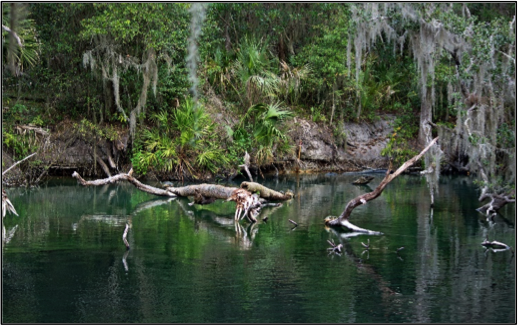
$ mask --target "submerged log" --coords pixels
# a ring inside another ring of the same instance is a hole
[[[325,223],[327,226],[342,227],[355,231],[368,233],[371,234],[382,234],[378,232],[365,229],[352,225],[348,220],[351,213],[357,206],[365,204],[369,201],[373,200],[379,196],[387,185],[395,178],[401,174],[406,169],[411,166],[425,154],[433,145],[438,139],[438,137],[436,137],[417,155],[407,161],[392,174],[390,172],[390,168],[388,169],[384,178],[376,188],[371,192],[359,196],[349,201],[341,215],[337,219],[326,218]]]

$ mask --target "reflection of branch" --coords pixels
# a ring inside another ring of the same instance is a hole
[[[129,253],[129,248],[124,254],[122,260],[122,262],[124,266],[125,271],[128,272],[129,270],[128,265],[126,261],[126,259]]]
[[[133,212],[132,211],[132,215],[136,215],[144,210],[161,205],[166,204],[176,199],[176,197],[170,197],[172,198],[164,199],[156,199],[149,201],[143,202],[137,205]]]
[[[490,250],[496,253],[510,250],[512,254],[513,257],[514,255],[514,249],[506,244],[501,242],[495,241],[490,242],[486,239],[485,241],[480,244],[486,248],[486,252],[485,253]]]
[[[251,223],[246,228],[238,222],[235,222],[233,218],[229,218],[226,214],[224,217],[217,214],[212,211],[203,209],[205,210],[197,211],[195,220],[198,225],[203,225],[212,231],[216,231],[222,234],[224,238],[229,239],[233,242],[232,238],[235,238],[235,243],[240,247],[244,249],[250,249],[253,241],[258,230],[257,223]],[[194,212],[187,209],[184,200],[176,200],[178,204],[185,213],[187,215],[191,216],[191,219],[194,219]]]
[[[4,244],[8,244],[11,240],[18,227],[18,225],[16,225],[12,228],[6,233],[6,229],[5,226],[2,225],[3,235],[3,240]]]
[[[359,269],[363,270],[364,272],[369,274],[378,282],[380,289],[383,293],[391,295],[395,294],[394,290],[389,288],[389,284],[385,281],[381,275],[377,273],[373,266],[363,263],[361,258],[357,257],[349,244],[344,245],[341,238],[340,241],[343,246],[342,250],[347,257],[354,262],[355,266]],[[329,228],[336,236],[344,238],[343,234],[339,232],[332,228]],[[360,233],[356,233],[359,235]]]

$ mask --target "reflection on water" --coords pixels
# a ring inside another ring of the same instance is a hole
[[[433,211],[424,177],[402,175],[390,183],[380,197],[352,211],[351,221],[361,227],[384,232],[376,236],[338,231],[324,227],[323,218],[329,215],[339,215],[349,200],[374,188],[384,176],[376,174],[369,187],[351,185],[357,174],[341,175],[304,175],[265,180],[263,184],[277,190],[293,190],[294,198],[278,207],[263,207],[257,224],[233,223],[235,203],[218,201],[211,205],[190,206],[187,198],[168,199],[156,198],[125,183],[94,187],[81,187],[73,180],[59,180],[37,189],[6,189],[20,217],[6,216],[3,226],[3,322],[352,322],[513,322],[515,313],[515,259],[511,251],[496,252],[484,249],[480,244],[484,239],[497,240],[515,246],[515,221],[514,204],[504,208],[499,217],[489,220],[474,210],[478,207],[476,188],[468,177],[443,177]],[[343,246],[340,254],[328,254],[329,241]],[[127,223],[131,225],[127,237],[131,250],[127,250],[121,238]],[[293,220],[299,225],[295,228],[287,219]]]

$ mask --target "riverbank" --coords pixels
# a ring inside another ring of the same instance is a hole
[[[388,142],[393,129],[394,115],[381,115],[377,121],[370,123],[363,122],[359,123],[345,122],[342,127],[345,138],[339,147],[332,131],[327,125],[299,117],[289,120],[286,125],[286,133],[289,143],[294,149],[292,153],[267,165],[257,165],[252,158],[250,170],[254,178],[261,175],[274,174],[337,172],[345,172],[384,168],[389,166],[388,158],[381,155]],[[4,186],[26,185],[46,176],[70,176],[74,170],[87,177],[98,178],[125,172],[132,167],[128,150],[129,131],[123,127],[112,126],[112,133],[110,137],[93,141],[79,124],[66,120],[48,128],[41,128],[49,132],[47,136],[43,137],[35,133],[33,141],[40,144],[38,153],[29,164],[21,164],[10,171],[1,179]],[[235,170],[223,170],[216,174],[200,173],[195,179],[202,181],[209,181],[217,179],[228,179],[238,171],[238,162],[235,162]],[[2,151],[2,163],[4,170],[16,163],[4,144]],[[168,175],[167,179],[156,174],[151,170],[143,177],[163,181],[180,179],[179,175]]]

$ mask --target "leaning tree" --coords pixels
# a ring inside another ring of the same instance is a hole
[[[482,21],[472,14],[466,4],[435,3],[366,3],[352,6],[351,34],[347,51],[348,64],[354,47],[356,76],[358,80],[362,61],[362,57],[377,42],[385,42],[394,46],[394,52],[411,53],[416,64],[420,92],[421,106],[419,136],[419,143],[423,145],[432,139],[432,132],[440,136],[439,146],[432,147],[425,156],[425,166],[433,204],[433,193],[436,189],[442,160],[456,170],[476,174],[481,188],[480,202],[489,198],[490,202],[479,209],[483,213],[492,214],[507,203],[515,201],[516,158],[515,154],[516,58],[516,18],[510,14],[488,22]],[[443,123],[433,114],[440,103],[456,115],[453,123]],[[446,82],[438,83],[435,76],[440,66],[444,68],[441,78]],[[446,100],[440,100],[446,93]]]

